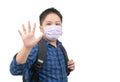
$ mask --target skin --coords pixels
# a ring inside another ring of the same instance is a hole
[[[22,64],[26,63],[27,57],[28,57],[30,52],[34,45],[38,43],[42,38],[44,32],[44,28],[49,25],[57,25],[62,26],[62,23],[58,15],[54,14],[55,13],[52,13],[48,14],[43,22],[43,23],[40,27],[40,32],[41,32],[39,37],[37,38],[35,38],[34,34],[35,36],[36,23],[34,23],[33,28],[31,28],[30,21],[28,21],[28,27],[25,27],[24,24],[22,24],[23,32],[19,30],[18,31],[23,41],[23,47],[22,48],[18,53],[16,57],[16,61],[20,64]],[[69,60],[68,63],[68,68],[72,70],[76,69],[75,68],[75,64],[73,60]],[[47,40],[54,46],[57,47],[56,42],[56,40],[54,41]]]

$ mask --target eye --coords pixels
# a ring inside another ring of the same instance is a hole
[[[46,25],[51,25],[51,23],[47,23]]]
[[[60,26],[62,24],[59,23],[57,23],[55,24]]]

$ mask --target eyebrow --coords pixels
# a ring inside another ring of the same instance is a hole
[[[48,22],[53,22],[51,21],[45,21]],[[57,22],[62,22],[60,21],[54,21]]]
[[[62,22],[60,21],[55,21],[58,22]]]

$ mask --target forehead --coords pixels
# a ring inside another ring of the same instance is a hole
[[[44,21],[61,21],[59,16],[57,14],[51,13],[47,15]]]

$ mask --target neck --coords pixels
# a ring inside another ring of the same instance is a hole
[[[57,45],[56,41],[49,41],[50,43],[51,44],[56,47],[57,47]]]
[[[46,41],[51,42],[49,43],[55,47],[57,47],[57,40],[52,40],[54,41],[50,40],[47,40],[49,39],[44,38]]]

